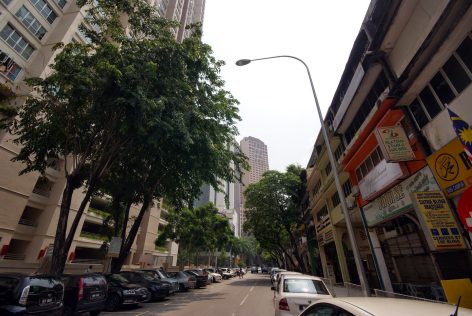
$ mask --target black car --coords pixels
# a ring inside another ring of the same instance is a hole
[[[94,273],[79,275],[64,275],[63,280],[65,288],[64,295],[64,315],[73,315],[76,313],[82,313],[87,312],[92,316],[99,315],[102,310],[104,310],[107,299],[108,288],[106,279],[102,274]]]
[[[206,286],[208,283],[208,274],[206,271],[199,269],[193,269],[183,271],[191,274],[195,276],[197,280],[196,287],[197,288]]]
[[[143,271],[125,271],[119,273],[131,282],[142,286],[146,288],[150,292],[152,300],[162,299],[168,296],[171,290],[171,283],[157,279],[150,274]]]
[[[105,275],[108,285],[108,298],[106,302],[105,311],[114,311],[123,305],[136,305],[141,302],[145,302],[150,300],[151,296],[150,292],[145,288],[137,284],[133,284],[123,276],[119,274],[109,274]]]
[[[8,274],[0,274],[0,315],[5,316],[19,315],[24,316],[28,315],[43,316],[58,316],[62,315],[63,309],[63,299],[64,287],[61,279],[49,276],[44,276],[40,275],[32,276],[16,273],[10,273]]]

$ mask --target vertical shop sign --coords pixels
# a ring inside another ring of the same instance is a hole
[[[427,192],[418,192],[412,193],[412,197],[413,203],[427,240],[429,246],[432,251],[458,249],[464,249],[465,245],[464,241],[460,233],[460,231],[445,197],[441,191],[431,191]]]

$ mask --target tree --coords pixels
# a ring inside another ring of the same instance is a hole
[[[81,217],[90,198],[98,189],[101,182],[115,164],[121,164],[115,170],[131,168],[130,162],[138,174],[131,182],[133,186],[140,180],[139,188],[133,189],[135,194],[124,199],[124,213],[131,203],[141,203],[142,207],[122,247],[122,252],[116,265],[120,267],[136,236],[142,217],[155,198],[170,195],[177,204],[197,194],[202,182],[216,184],[219,179],[234,179],[244,157],[227,149],[237,133],[235,123],[239,118],[236,107],[237,102],[223,87],[224,83],[218,76],[223,62],[215,60],[210,47],[201,42],[201,32],[197,26],[192,36],[181,43],[176,42],[171,30],[176,24],[159,17],[155,9],[142,0],[90,0],[77,2],[90,7],[89,23],[93,28],[81,28],[91,40],[91,44],[69,43],[57,54],[51,75],[46,78],[32,78],[27,81],[36,91],[19,110],[17,118],[8,123],[8,130],[22,147],[15,160],[27,164],[22,173],[33,171],[43,172],[50,162],[50,158],[64,158],[66,184],[63,193],[54,245],[53,260],[50,272],[57,275],[62,273],[71,243]],[[67,223],[73,192],[84,185],[88,188],[67,236]],[[235,163],[236,171],[229,168],[230,163]],[[125,153],[136,153],[135,157]]]
[[[287,168],[285,173],[274,171],[267,171],[259,182],[249,185],[245,192],[246,202],[245,206],[247,217],[245,228],[252,232],[263,248],[272,256],[281,258],[281,254],[285,254],[285,258],[289,260],[294,267],[298,267],[302,271],[306,271],[304,264],[299,251],[297,241],[299,228],[303,221],[302,201],[305,188],[304,171],[300,166],[290,165]]]
[[[163,245],[168,239],[177,242],[186,252],[188,256],[187,262],[190,262],[191,255],[199,252],[208,250],[212,251],[216,249],[222,249],[232,241],[233,235],[232,231],[229,225],[228,219],[223,215],[219,214],[217,209],[211,203],[195,208],[185,208],[181,210],[171,209],[167,219],[168,223],[165,227],[163,231],[158,237],[156,241],[157,246]]]

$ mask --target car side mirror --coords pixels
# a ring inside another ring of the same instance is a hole
[[[271,290],[275,291],[277,289],[275,288],[277,287],[273,286],[272,285]]]

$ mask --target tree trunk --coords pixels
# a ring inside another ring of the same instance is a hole
[[[295,237],[290,229],[290,227],[285,225],[285,228],[289,236],[291,244],[294,250],[294,252],[293,253],[298,263],[297,269],[301,271],[299,272],[306,272],[305,269],[304,263],[299,253],[297,241]]]
[[[127,227],[129,219],[129,215],[130,209],[132,205],[132,199],[129,200],[126,206],[125,214],[123,220],[121,231],[121,243],[120,252],[121,252],[124,245],[124,242],[126,237]]]
[[[76,215],[70,229],[65,242],[61,263],[64,269],[67,258],[68,252],[70,248],[79,223],[82,216],[84,212],[86,206],[95,190],[95,181],[92,180],[89,184],[85,196],[80,205]]]
[[[129,253],[133,244],[145,213],[148,209],[152,201],[153,192],[147,194],[144,198],[143,204],[138,215],[135,220],[129,232],[128,236],[123,244],[118,258],[114,258],[112,262],[111,271],[113,273],[119,273],[123,265],[125,260]]]
[[[65,250],[65,241],[67,226],[69,212],[73,193],[75,189],[73,177],[70,176],[66,178],[66,185],[63,192],[57,229],[56,230],[56,235],[54,241],[54,246],[49,274],[56,276],[61,276],[64,270],[63,253],[65,252],[67,256],[67,252]]]

